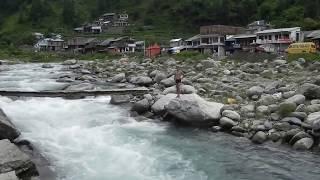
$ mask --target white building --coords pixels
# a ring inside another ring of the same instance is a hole
[[[272,50],[270,51],[273,52],[280,52],[285,50],[291,44],[295,42],[303,42],[304,38],[304,35],[300,27],[296,27],[292,28],[274,29],[265,30],[257,32],[257,38],[256,43],[259,45],[266,46],[270,46]]]

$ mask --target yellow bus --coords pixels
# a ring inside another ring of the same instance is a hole
[[[307,53],[316,53],[316,47],[315,43],[309,42],[305,42],[307,43],[294,43],[290,45],[286,51],[288,54],[292,54]]]

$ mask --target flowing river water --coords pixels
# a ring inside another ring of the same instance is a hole
[[[126,109],[108,104],[110,97],[101,97],[76,100],[68,100],[60,98],[33,98],[11,99],[4,97],[0,97],[0,106],[22,133],[22,138],[30,141],[50,163],[50,167],[57,175],[56,179],[67,180],[236,180],[320,180],[320,156],[309,152],[297,152],[283,146],[269,144],[260,146],[254,145],[244,138],[237,138],[221,133],[213,133],[196,129],[175,127],[167,123],[154,121],[146,122],[137,122],[129,117]],[[51,90],[64,88],[65,84],[58,83],[54,80],[61,74],[69,73],[62,70],[62,66],[56,65],[54,69],[42,69],[40,64],[25,64],[19,65],[2,66],[0,74],[0,89],[14,90],[18,89],[31,91],[36,90]]]

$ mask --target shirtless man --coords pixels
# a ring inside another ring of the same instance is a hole
[[[177,97],[180,98],[181,90],[180,85],[181,87],[182,80],[184,76],[183,72],[179,69],[177,69],[176,73],[174,79],[175,77],[176,85]]]

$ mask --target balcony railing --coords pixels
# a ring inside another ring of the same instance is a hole
[[[259,44],[265,44],[276,43],[274,44],[279,43],[291,43],[294,41],[290,39],[285,39],[271,40],[265,40],[257,39],[256,43]]]

